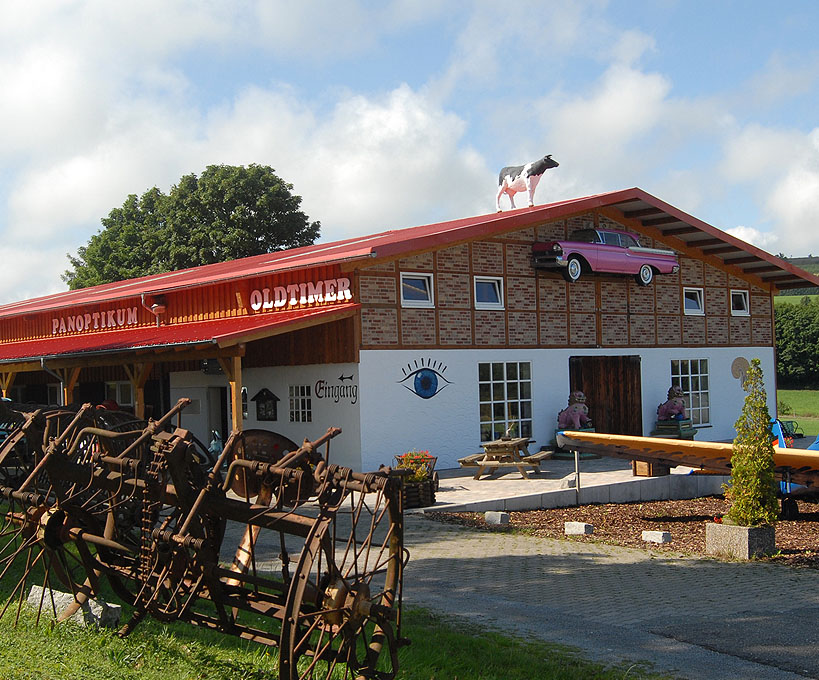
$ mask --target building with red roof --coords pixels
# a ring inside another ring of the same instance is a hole
[[[743,363],[758,356],[772,386],[775,363],[772,296],[780,290],[819,285],[818,278],[687,214],[635,188],[540,206],[398,230],[93,287],[0,306],[0,388],[15,401],[114,401],[140,415],[158,415],[183,395],[194,399],[182,422],[206,442],[212,430],[263,428],[276,431],[295,441],[315,437],[331,425],[343,427],[344,435],[333,442],[335,462],[366,470],[392,461],[392,455],[412,449],[430,449],[445,468],[515,424],[519,433],[545,445],[553,438],[556,417],[571,390],[584,390],[598,431],[644,435],[653,429],[657,408],[672,383],[683,385],[693,420],[703,439],[729,439],[744,396],[740,382]],[[586,262],[580,280],[566,281],[561,270],[533,265],[533,244],[563,240],[581,229],[628,231],[644,249],[676,252],[680,269],[643,285],[628,275],[592,271]]]

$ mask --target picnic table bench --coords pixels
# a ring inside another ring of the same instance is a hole
[[[552,451],[542,451],[531,455],[527,448],[530,438],[503,438],[483,444],[484,452],[466,456],[457,460],[462,467],[476,467],[477,471],[473,477],[477,481],[486,470],[492,471],[504,467],[516,467],[524,478],[529,478],[526,468],[531,467],[533,472],[539,472],[540,462],[551,456]]]

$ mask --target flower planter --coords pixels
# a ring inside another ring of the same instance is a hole
[[[404,509],[418,508],[432,506],[435,502],[435,488],[433,479],[428,479],[418,482],[409,482],[405,481],[403,487],[403,505]]]
[[[770,554],[775,551],[775,530],[773,526],[750,527],[718,523],[706,523],[706,554],[725,556],[737,559],[749,560],[753,557]]]

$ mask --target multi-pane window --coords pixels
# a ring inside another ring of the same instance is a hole
[[[731,314],[734,316],[747,316],[750,314],[749,299],[749,293],[745,290],[731,290]]]
[[[131,383],[127,381],[117,381],[113,382],[106,382],[105,387],[105,392],[106,400],[112,401],[122,408],[130,409],[134,407],[133,391]]]
[[[491,277],[475,276],[474,281],[475,309],[504,309],[503,290],[503,279],[499,277]]]
[[[480,425],[480,436],[481,442],[496,440],[503,436],[512,424],[516,424],[511,432],[511,436],[532,437],[532,387],[530,362],[488,362],[478,364]]]
[[[680,386],[684,392],[688,416],[692,421],[692,425],[706,425],[710,423],[710,405],[708,359],[703,359],[671,360],[671,384]]]
[[[401,285],[401,303],[403,307],[434,307],[433,278],[433,274],[417,273],[401,273],[400,279]]]
[[[312,422],[312,410],[311,385],[289,385],[289,418],[290,422]]]

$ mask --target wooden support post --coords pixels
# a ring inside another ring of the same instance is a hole
[[[242,361],[241,356],[235,356],[231,357],[218,357],[218,360],[223,370],[229,381],[231,393],[231,402],[232,430],[237,432],[242,431],[243,427],[242,382]]]
[[[131,365],[124,365],[123,367],[134,390],[134,394],[135,416],[141,420],[145,419],[145,410],[144,387],[151,372],[153,367],[153,363],[138,363]]]
[[[81,371],[81,367],[78,366],[74,367],[69,367],[53,371],[60,377],[63,389],[63,399],[64,405],[72,404],[73,400],[73,394]]]
[[[8,391],[11,387],[13,383],[16,376],[16,372],[2,372],[0,375],[0,389],[2,389],[2,396],[8,398]]]

